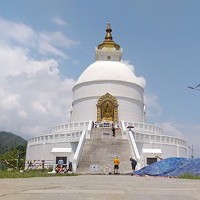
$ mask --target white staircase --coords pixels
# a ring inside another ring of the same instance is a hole
[[[124,136],[122,135],[120,130],[116,130],[116,136],[114,137],[113,138],[111,128],[93,128],[91,134],[91,139],[86,140],[80,160],[79,165],[77,169],[77,173],[83,173],[81,174],[92,173],[108,173],[109,171],[113,174],[113,161],[116,156],[118,156],[120,160],[119,171],[119,173],[129,173],[131,172],[131,168],[130,157],[132,157],[131,147],[128,138],[124,138]]]

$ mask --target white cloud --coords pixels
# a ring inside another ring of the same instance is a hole
[[[162,115],[162,109],[158,101],[158,97],[156,95],[150,94],[145,94],[144,99],[146,110],[146,115],[147,119],[152,118],[150,119],[154,120]]]
[[[46,55],[51,54],[49,55],[54,55],[59,56],[63,58],[68,58],[68,57],[64,52],[62,49],[63,48],[70,48],[71,46],[78,45],[79,43],[78,41],[74,41],[70,39],[65,36],[64,36],[62,32],[42,32],[44,33],[39,33],[39,36],[38,41],[39,39],[38,45],[38,49],[41,54]],[[58,49],[59,48],[61,49]]]
[[[165,122],[157,124],[157,125],[163,129],[164,133],[164,135],[174,136],[176,137],[183,138],[183,133],[182,133],[178,130],[177,129],[174,124],[173,124],[169,122]]]
[[[27,45],[28,44],[30,46],[34,45],[34,43],[37,39],[37,33],[30,27],[20,22],[19,23],[10,21],[0,17],[0,42],[2,43],[11,44],[11,46],[13,42],[19,44],[23,45]]]
[[[55,16],[50,19],[50,20],[57,25],[67,25],[67,22],[66,22],[58,16]]]
[[[63,33],[58,31],[56,32],[44,32],[39,34],[40,37],[42,41],[45,41],[49,43],[50,44],[61,47],[68,47],[68,48],[72,46],[73,45],[77,45],[80,43],[76,41],[74,41],[72,40],[63,35]]]
[[[144,89],[146,85],[146,81],[144,77],[137,77],[138,82]],[[135,70],[135,67],[132,65],[131,65],[129,60],[126,60],[122,62],[124,63],[124,64],[131,69],[131,70],[135,75],[135,71],[134,73]]]
[[[12,95],[8,95],[2,100],[2,104],[1,106],[7,110],[10,110],[16,108],[18,109],[19,107],[19,101],[20,95],[18,94],[10,94]]]
[[[45,134],[47,130],[49,130],[58,123],[68,121],[69,117],[69,112],[71,108],[72,96],[71,90],[75,82],[73,79],[61,78],[58,61],[53,56],[57,56],[61,58],[67,57],[62,48],[69,48],[76,43],[67,39],[63,34],[58,32],[41,34],[30,27],[22,23],[17,23],[0,18],[0,27],[2,31],[0,33],[0,114],[0,130],[4,130],[11,131],[22,136],[27,139],[37,135]],[[43,49],[43,54],[47,55],[45,57],[38,53],[42,43],[46,43],[51,50]],[[36,59],[33,55],[38,54],[36,57],[41,59]]]
[[[27,113],[25,111],[21,110],[20,111],[19,109],[18,114],[20,117],[21,118],[27,118]]]
[[[65,48],[69,48],[75,45],[77,45],[80,43],[77,41],[75,41],[67,37],[61,32],[57,31],[53,32],[38,32],[31,27],[27,25],[20,22],[13,22],[0,17],[0,44],[2,48],[13,47],[15,44],[15,48],[21,46],[19,47],[23,47],[23,50],[28,52],[35,51],[34,53],[38,52],[48,56],[50,53],[50,56],[58,56],[63,58],[67,58],[68,57],[65,52]]]
[[[200,125],[191,125],[186,123],[184,124],[180,124],[172,122],[160,122],[156,122],[161,117],[163,118],[162,113],[162,109],[160,105],[159,106],[158,98],[157,96],[150,94],[146,94],[145,97],[146,111],[147,121],[155,121],[156,123],[155,124],[163,129],[163,134],[166,135],[177,137],[183,139],[187,142],[187,145],[191,147],[192,144],[194,148],[194,153],[195,157],[200,157],[200,150],[199,152],[200,146],[199,142],[200,140]],[[191,155],[191,149],[189,152],[189,155]]]
[[[49,54],[59,56],[63,58],[67,58],[69,57],[64,54],[66,53],[64,53],[60,50],[56,48],[47,42],[46,42],[43,41],[39,43],[39,52],[44,55],[48,55]]]
[[[35,109],[35,111],[40,113],[41,114],[47,114],[47,110],[45,104],[46,106],[45,101],[43,102],[39,101],[35,101],[33,102],[32,103],[32,107],[34,111]]]

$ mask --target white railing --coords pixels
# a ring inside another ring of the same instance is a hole
[[[65,133],[55,134],[51,134],[35,137],[29,140],[27,145],[30,146],[41,144],[53,143],[70,142],[78,142],[81,135],[81,132],[83,131],[77,131],[75,132]]]
[[[134,152],[135,156],[135,157],[138,161],[140,158],[139,152],[134,138],[132,132],[133,131],[128,131],[129,138],[133,152]]]
[[[147,142],[163,144],[176,145],[182,146],[186,147],[187,145],[186,141],[182,139],[176,137],[164,135],[158,135],[154,134],[142,133],[137,132],[134,130],[133,132],[132,130],[133,136],[136,142]]]
[[[115,122],[116,123],[112,122],[95,122],[94,125],[95,128],[108,128],[112,127],[113,123],[115,126],[115,127],[119,127],[119,124]]]
[[[92,121],[87,122],[65,123],[54,127],[52,133],[50,134],[39,136],[33,138],[28,141],[28,146],[30,146],[40,144],[50,143],[71,142],[78,142],[81,136],[82,131],[86,129],[86,135],[87,139],[89,139],[92,126]],[[149,142],[165,144],[176,145],[187,146],[186,141],[182,139],[176,137],[164,135],[160,134],[164,131],[162,129],[156,126],[149,124],[133,122],[125,122],[121,121],[121,127],[123,131],[123,136],[127,135],[126,133],[128,125],[129,126],[133,126],[134,128],[133,130],[132,128],[133,135],[136,142]]]
[[[53,143],[70,142],[78,142],[81,136],[82,131],[85,130],[86,130],[89,135],[91,131],[92,122],[90,121],[87,122],[82,122],[70,123],[66,123],[60,124],[53,128],[52,133],[35,137],[29,140],[27,145],[30,146],[41,144]]]
[[[86,139],[90,139],[91,135],[91,131],[94,125],[94,122],[90,120],[88,125],[86,135]]]
[[[123,136],[126,137],[127,135],[127,129],[125,125],[124,121],[120,121],[120,125],[122,132]]]
[[[73,172],[76,172],[79,162],[83,148],[85,143],[86,137],[86,131],[83,131],[80,138],[75,154],[72,162],[73,170]]]
[[[53,128],[52,133],[69,132],[70,130],[70,132],[74,130],[86,130],[88,128],[89,122],[89,121],[85,122],[79,122],[63,123],[58,125]]]
[[[182,146],[186,148],[187,144],[185,140],[172,136],[162,135],[163,131],[160,127],[149,124],[133,122],[127,122],[121,121],[122,130],[125,132],[125,128],[128,132],[129,128],[128,127],[129,126],[135,127],[130,130],[132,130],[133,136],[136,142],[147,142],[163,144],[176,145]]]
[[[125,126],[126,127],[133,126],[135,131],[140,132],[147,132],[149,133],[161,135],[163,133],[163,129],[157,126],[150,124],[135,122],[124,122]]]

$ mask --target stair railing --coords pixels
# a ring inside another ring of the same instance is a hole
[[[125,123],[122,119],[122,121],[120,121],[120,125],[122,133],[122,136],[125,138],[127,138],[127,129],[126,128]]]
[[[133,150],[135,157],[137,160],[137,164],[138,162],[137,167],[139,170],[141,167],[141,158],[139,154],[139,153],[135,140],[133,136],[133,134],[131,130],[128,130],[129,142],[130,140],[132,150]]]
[[[76,172],[77,170],[77,169],[79,162],[83,149],[85,143],[86,137],[86,131],[84,130],[81,135],[76,151],[73,159],[72,164],[73,172]]]
[[[91,137],[91,131],[94,126],[94,122],[90,120],[87,128],[86,139],[90,139]]]

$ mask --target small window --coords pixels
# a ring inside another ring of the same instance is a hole
[[[59,156],[60,157],[56,157],[56,164],[67,165],[67,157],[63,157]]]
[[[153,163],[157,162],[157,158],[147,158],[147,165],[149,165]]]
[[[109,56],[107,56],[107,59],[110,60],[112,58]]]

